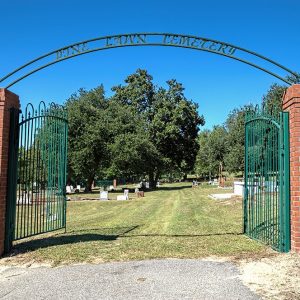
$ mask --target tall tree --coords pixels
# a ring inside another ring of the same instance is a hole
[[[100,168],[107,166],[110,160],[109,146],[110,136],[110,125],[109,114],[106,113],[108,109],[108,102],[105,98],[103,85],[89,91],[81,89],[67,100],[66,105],[68,112],[69,131],[68,132],[68,150],[69,154],[68,171],[69,177],[72,173],[77,180],[87,179],[87,189],[90,190],[95,177]]]
[[[213,127],[212,131],[206,130],[200,133],[198,139],[199,145],[200,147],[197,156],[195,168],[196,173],[201,176],[208,176],[209,178],[214,177],[218,175],[219,169],[220,164],[224,165],[224,158],[226,154],[227,148],[227,134],[226,129],[222,126],[217,125]]]
[[[151,187],[155,187],[158,178],[163,172],[177,170],[186,171],[192,169],[195,161],[198,148],[196,140],[200,124],[204,124],[204,118],[198,114],[196,104],[186,99],[184,95],[184,89],[182,85],[174,80],[167,81],[168,89],[160,88],[156,88],[152,82],[153,78],[144,70],[139,69],[133,74],[127,77],[125,80],[126,85],[113,87],[114,95],[111,100],[116,106],[121,105],[125,107],[124,109],[138,127],[129,132],[134,135],[129,135],[127,127],[126,145],[129,143],[130,139],[135,140],[135,149],[139,149],[143,153],[139,154],[135,153],[136,158],[140,156],[145,158],[139,168],[148,174]],[[115,144],[114,148],[117,153],[122,153],[120,148],[125,143],[119,143],[120,147]],[[124,135],[123,124],[119,124],[120,130]],[[126,158],[125,156],[119,161],[124,165]],[[127,164],[128,169],[134,167],[130,164]],[[121,169],[121,164],[117,164],[120,171]],[[140,137],[137,140],[135,135]]]
[[[209,136],[211,132],[207,129],[200,132],[198,138],[199,150],[197,154],[195,166],[194,170],[198,177],[211,177],[213,170],[212,162],[211,160],[209,140]]]
[[[240,172],[244,170],[244,147],[245,125],[245,113],[249,110],[254,109],[253,105],[246,105],[242,107],[237,108],[230,112],[227,118],[225,123],[225,127],[227,132],[227,141],[226,146],[227,146],[225,158],[224,157],[226,171],[233,173]]]

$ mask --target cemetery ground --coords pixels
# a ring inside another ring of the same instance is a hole
[[[16,242],[13,252],[0,260],[0,279],[9,287],[5,282],[12,276],[23,274],[27,294],[28,290],[27,278],[32,275],[35,279],[39,272],[43,272],[43,268],[59,266],[55,272],[65,278],[70,270],[66,265],[80,265],[88,270],[79,272],[88,272],[92,267],[89,263],[97,265],[109,262],[121,262],[132,261],[131,274],[135,274],[134,269],[144,264],[149,265],[153,262],[153,267],[158,273],[157,265],[170,264],[171,269],[161,270],[161,274],[171,272],[169,277],[174,279],[172,268],[181,263],[183,269],[189,269],[191,264],[195,266],[195,271],[199,272],[195,288],[202,282],[203,278],[216,271],[213,266],[228,269],[233,267],[236,275],[223,279],[229,284],[229,278],[237,278],[263,299],[300,299],[300,279],[299,275],[300,257],[295,253],[280,254],[242,234],[242,199],[237,197],[229,200],[216,200],[209,197],[210,194],[232,192],[207,185],[191,188],[191,183],[163,184],[158,190],[147,192],[144,198],[135,198],[133,193],[128,201],[120,201],[78,200],[79,197],[91,199],[99,197],[99,191],[89,194],[75,194],[70,197],[76,200],[68,201],[67,220],[67,230],[50,233]],[[103,268],[124,269],[127,265],[110,265],[104,264]],[[198,264],[205,266],[206,262],[211,265],[210,269],[198,269]],[[140,283],[146,280],[143,276],[137,281]],[[117,192],[109,195],[115,200]],[[47,289],[43,284],[44,291],[49,291],[51,284]],[[93,278],[92,274],[86,276]],[[153,274],[153,279],[158,276]]]
[[[217,200],[210,198],[209,194],[226,192],[230,191],[206,185],[191,189],[191,183],[163,184],[158,190],[146,192],[144,198],[136,198],[134,194],[130,194],[130,200],[122,201],[110,200],[106,201],[92,200],[73,200],[67,202],[67,229],[30,238],[15,243],[13,255],[7,258],[11,260],[45,262],[55,265],[70,263],[120,261],[160,258],[198,258],[210,256],[240,256],[265,255],[270,249],[246,237],[242,232],[243,217],[242,212],[242,198],[237,198],[226,200]],[[99,199],[99,190],[91,194],[72,194],[70,199]],[[115,199],[118,193],[109,193],[109,197]]]

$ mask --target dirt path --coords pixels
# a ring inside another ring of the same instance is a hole
[[[300,254],[289,253],[287,254],[277,254],[273,256],[263,258],[256,260],[250,259],[252,258],[242,260],[238,262],[240,273],[241,271],[241,279],[251,290],[260,295],[262,299],[271,300],[300,300]]]

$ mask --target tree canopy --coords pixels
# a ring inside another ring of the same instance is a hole
[[[89,91],[81,89],[77,93],[72,95],[66,102],[66,106],[68,113],[68,170],[69,180],[73,177],[77,182],[86,181],[89,188],[98,172],[109,164],[110,157],[109,146],[111,132],[109,126],[109,120],[107,112],[110,103],[105,99],[103,85]]]
[[[218,175],[220,166],[229,173],[240,174],[244,171],[244,122],[246,110],[255,108],[251,105],[246,105],[232,110],[223,124],[215,126],[210,130],[198,131],[205,122],[203,115],[199,115],[199,107],[195,102],[186,98],[184,86],[175,79],[168,80],[164,86],[154,85],[153,78],[146,70],[139,69],[124,79],[124,83],[112,87],[112,96],[106,98],[103,85],[89,91],[81,89],[66,101],[66,107],[68,111],[69,129],[69,136],[68,140],[69,154],[68,168],[69,180],[80,182],[85,181],[89,190],[94,179],[103,178],[109,179],[118,178],[137,180],[147,177],[150,183],[151,187],[155,187],[160,176],[168,174],[186,174],[193,171],[200,176],[207,176],[212,177]],[[286,87],[274,83],[263,97],[262,104],[265,110],[271,114],[277,114],[281,109],[281,103]],[[298,78],[289,78],[295,82],[299,82]]]
[[[158,179],[163,173],[175,171],[185,173],[193,169],[199,147],[197,140],[199,127],[204,124],[204,117],[198,113],[198,105],[185,97],[183,85],[174,79],[167,81],[167,88],[155,86],[151,75],[145,70],[138,69],[137,71],[126,78],[123,85],[117,85],[112,88],[113,94],[109,99],[105,97],[103,85],[90,91],[82,90],[70,97],[66,103],[69,115],[69,173],[77,180],[83,178],[88,181],[88,187],[97,176],[134,178],[136,179],[147,176],[151,186],[155,187]]]

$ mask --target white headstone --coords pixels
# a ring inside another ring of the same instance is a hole
[[[106,191],[100,191],[100,200],[108,200],[108,192]]]
[[[146,182],[146,189],[149,189],[150,187],[149,182]]]
[[[234,183],[234,194],[239,196],[243,196],[244,190],[244,182],[236,181]]]
[[[124,195],[126,199],[124,200],[129,200],[129,190],[127,189],[124,190]]]
[[[31,204],[31,197],[30,193],[25,193],[27,192],[23,193],[22,193],[20,197],[17,197],[17,203],[20,204]]]
[[[72,193],[71,188],[71,186],[67,185],[66,188],[66,193],[68,194]]]

